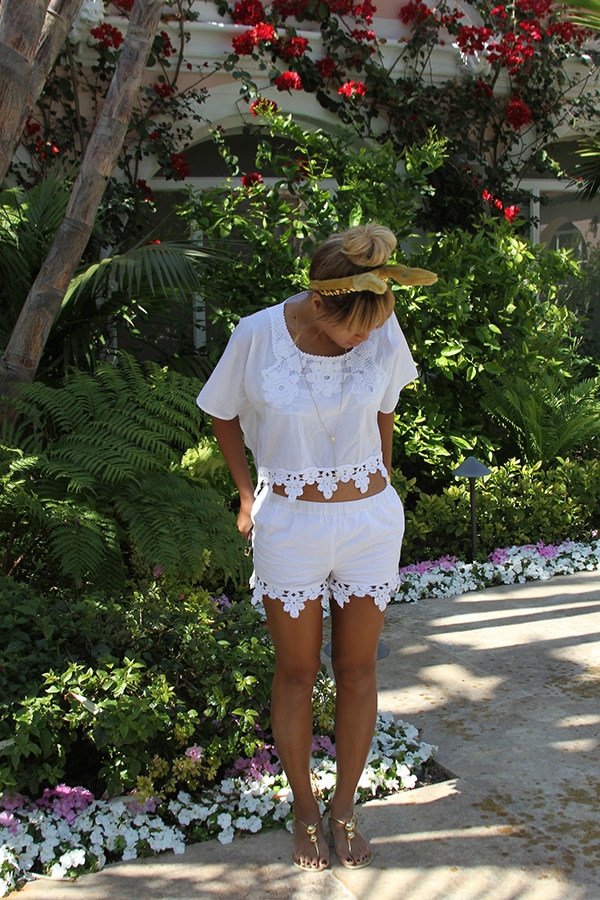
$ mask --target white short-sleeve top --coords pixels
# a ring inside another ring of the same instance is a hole
[[[367,340],[339,356],[317,356],[299,350],[289,332],[284,315],[285,302],[240,319],[219,362],[197,398],[198,406],[211,416],[227,420],[238,417],[246,443],[253,455],[258,473],[258,489],[265,483],[283,485],[289,500],[294,501],[308,484],[315,484],[327,500],[337,488],[337,483],[353,481],[361,492],[367,492],[370,475],[379,471],[385,476],[377,414],[395,411],[401,389],[418,375],[405,338],[393,313],[381,328],[374,329]],[[308,291],[289,299],[301,301]]]

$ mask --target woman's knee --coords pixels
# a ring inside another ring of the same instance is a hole
[[[281,687],[285,688],[290,694],[300,694],[313,690],[321,664],[320,656],[318,659],[292,659],[288,658],[276,659],[275,670],[275,678]]]
[[[370,660],[352,660],[344,656],[336,658],[334,654],[332,661],[332,666],[335,682],[338,690],[342,689],[356,693],[359,693],[364,690],[370,690],[373,683],[376,682],[376,655]]]

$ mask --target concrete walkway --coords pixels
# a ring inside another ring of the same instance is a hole
[[[546,581],[490,589],[449,599],[390,607],[383,638],[391,653],[379,662],[380,706],[419,727],[424,741],[438,745],[437,761],[454,775],[446,782],[365,804],[360,811],[361,827],[373,839],[374,865],[357,872],[347,871],[335,860],[330,871],[316,874],[301,873],[291,865],[291,836],[282,830],[235,839],[228,847],[214,841],[190,847],[182,857],[165,854],[154,859],[114,865],[71,884],[34,881],[21,892],[24,900],[172,900],[186,898],[242,900],[353,900],[600,900],[600,574],[588,572]]]

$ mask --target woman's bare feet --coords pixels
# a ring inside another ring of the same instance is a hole
[[[373,857],[372,851],[369,843],[356,827],[357,818],[354,812],[349,818],[343,819],[335,817],[330,813],[329,820],[331,833],[334,841],[336,854],[341,864],[348,868],[361,868],[371,864]]]

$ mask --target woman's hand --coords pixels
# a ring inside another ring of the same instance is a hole
[[[237,517],[237,527],[241,534],[247,539],[249,538],[253,527],[249,510],[242,504]]]

